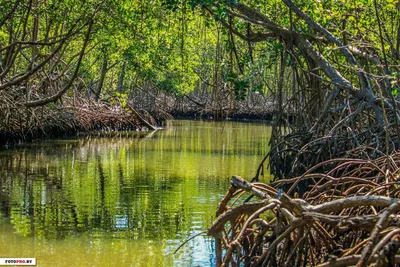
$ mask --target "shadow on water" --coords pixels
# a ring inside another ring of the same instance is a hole
[[[56,140],[33,144],[11,150],[0,151],[0,257],[36,257],[40,266],[71,266],[71,260],[78,261],[80,266],[213,266],[213,242],[206,237],[199,237],[192,240],[174,256],[173,251],[188,237],[206,229],[215,216],[215,207],[229,185],[229,177],[234,174],[250,177],[254,174],[259,162],[266,153],[270,129],[263,124],[253,124],[234,122],[221,123],[194,121],[174,121],[164,130],[148,134],[136,134],[128,133],[106,138],[85,137],[72,140]]]

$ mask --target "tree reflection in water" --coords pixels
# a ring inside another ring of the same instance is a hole
[[[143,133],[129,133],[99,138],[87,137],[71,140],[55,140],[34,144],[0,153],[0,237],[1,257],[36,257],[42,266],[54,266],[54,260],[67,263],[72,259],[85,261],[84,266],[107,265],[130,266],[134,262],[140,266],[209,265],[212,260],[212,247],[211,238],[199,237],[191,241],[174,256],[173,251],[188,237],[207,228],[214,217],[215,206],[229,185],[229,177],[234,174],[250,177],[254,174],[259,162],[268,150],[268,137],[271,129],[262,123],[174,121],[166,129],[147,136]]]

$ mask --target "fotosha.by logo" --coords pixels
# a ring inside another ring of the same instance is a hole
[[[0,265],[5,265],[22,266],[35,266],[36,264],[36,258],[0,258]]]

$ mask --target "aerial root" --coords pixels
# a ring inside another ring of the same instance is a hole
[[[389,156],[385,156],[372,160],[337,159],[333,168],[325,174],[307,172],[303,175],[292,179],[280,180],[270,185],[259,183],[251,183],[238,176],[232,176],[232,185],[218,207],[217,218],[208,230],[208,235],[214,237],[216,242],[217,266],[347,266],[351,265],[362,266],[393,266],[400,263],[400,200],[399,195],[400,153],[396,152]],[[301,198],[294,198],[297,183],[304,180],[308,181],[308,188]],[[255,195],[250,202],[236,201],[247,198],[246,194]],[[279,188],[285,187],[290,189],[285,193],[281,193]],[[320,164],[332,164],[331,160]]]
[[[97,102],[90,99],[76,96],[75,98],[64,97],[63,102],[51,103],[45,106],[27,109],[23,107],[19,104],[11,101],[0,101],[0,117],[5,119],[0,121],[0,147],[5,141],[16,142],[24,141],[41,137],[46,137],[65,135],[73,135],[79,132],[105,131],[105,132],[143,129],[154,130],[157,124],[154,118],[147,112],[143,110],[136,110],[129,106],[125,107],[118,103],[108,103],[100,101]]]

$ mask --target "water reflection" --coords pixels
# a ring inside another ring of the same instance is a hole
[[[175,255],[171,255],[178,245],[188,237],[207,228],[214,217],[216,205],[229,186],[229,177],[234,174],[251,177],[261,159],[267,152],[269,128],[262,124],[250,124],[234,122],[223,123],[191,121],[173,121],[166,129],[151,134],[141,133],[128,133],[99,138],[85,137],[79,139],[50,141],[31,145],[17,149],[0,152],[0,257],[36,257],[40,266],[54,266],[55,260],[58,266],[70,266],[71,257],[80,261],[79,266],[197,266],[207,266],[213,261],[211,240],[202,236],[191,241]]]

